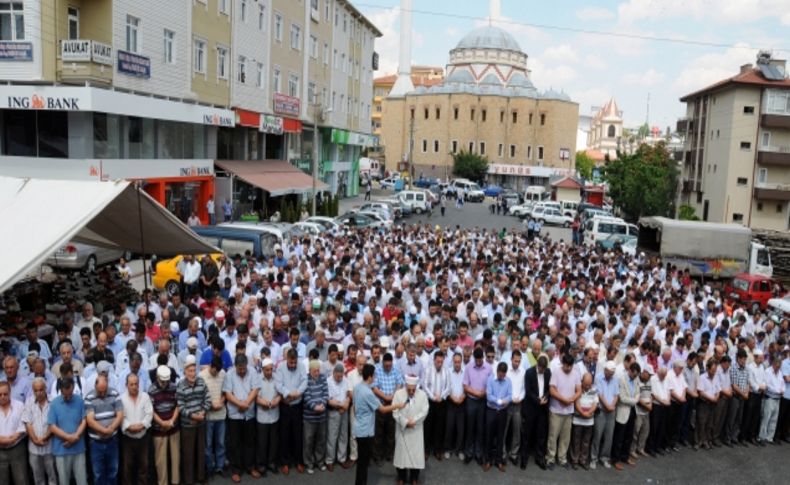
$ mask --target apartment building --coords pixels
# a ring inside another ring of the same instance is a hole
[[[739,223],[755,228],[785,231],[790,227],[790,80],[786,77],[785,60],[775,59],[763,52],[758,55],[756,65],[745,64],[736,75],[680,98],[687,106],[686,117],[678,121],[678,132],[685,134],[679,202],[694,207],[698,216],[704,220],[716,222]]]
[[[287,186],[275,189],[260,184],[273,160],[286,161],[310,171],[313,149],[304,149],[313,138],[302,130],[316,122],[327,131],[327,146],[334,130],[360,129],[352,124],[333,125],[326,110],[333,79],[332,50],[335,8],[350,8],[347,3],[329,0],[175,0],[166,2],[150,0],[17,0],[0,3],[0,20],[4,26],[0,42],[0,173],[19,176],[96,179],[132,179],[144,181],[148,192],[185,221],[193,211],[206,220],[205,203],[209,196],[263,200],[259,195],[241,194],[234,183],[219,183],[216,174],[235,175],[232,164],[220,167],[220,161],[261,160],[249,169],[262,176],[235,177],[240,180],[253,180],[251,190],[308,197],[313,181],[296,168],[288,169]],[[366,66],[370,69],[377,30],[364,19],[369,42]],[[369,129],[350,138],[359,143],[369,143]],[[355,81],[372,83],[372,71]],[[367,91],[354,87],[361,97]]]

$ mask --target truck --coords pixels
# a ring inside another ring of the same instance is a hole
[[[729,279],[743,272],[772,278],[773,270],[769,248],[752,239],[752,233],[750,228],[736,224],[714,223],[710,222],[678,220],[662,217],[653,216],[639,218],[638,249],[646,254],[660,256],[663,264],[670,264],[682,271],[688,270],[692,277],[722,279]]]
[[[370,158],[363,158],[365,157],[359,159],[359,168],[360,180],[364,182],[366,179],[375,180],[380,180],[382,177],[382,164],[377,160]]]

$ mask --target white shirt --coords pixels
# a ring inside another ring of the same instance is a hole
[[[537,372],[538,390],[538,394],[539,398],[544,396],[544,379],[545,374],[543,373]]]
[[[673,369],[668,371],[666,378],[668,382],[668,390],[676,394],[681,395],[687,390],[688,386],[682,372],[680,375],[676,375]]]
[[[199,263],[194,261],[183,265],[183,274],[182,274],[185,284],[192,284],[198,281],[201,271],[201,267]]]
[[[766,369],[765,373],[766,383],[766,391],[778,396],[778,397],[782,397],[785,390],[785,384],[781,368],[777,371],[775,373],[773,367]]]
[[[33,399],[29,399],[25,405],[22,416],[23,423],[30,424],[36,436],[41,437],[45,435],[49,429],[48,421],[49,405],[49,400],[45,401],[43,407]],[[30,439],[28,442],[28,450],[31,454],[40,456],[51,454],[51,439],[43,446],[35,445]]]
[[[663,403],[659,403],[659,399],[662,401],[668,401],[670,397],[669,390],[669,378],[667,375],[662,381],[657,374],[651,377],[651,389],[653,397],[653,403],[663,405]]]
[[[349,391],[350,391],[348,379],[343,377],[339,383],[335,379],[334,375],[327,378],[328,392],[328,399],[340,402],[346,401]]]
[[[121,400],[123,407],[123,419],[121,429],[126,436],[137,439],[142,438],[151,426],[153,415],[153,408],[149,393],[140,391],[136,399],[133,400],[127,393],[121,394]],[[127,431],[130,426],[143,423],[145,429],[137,433],[131,433]]]
[[[25,432],[25,428],[22,417],[24,406],[20,401],[13,399],[10,400],[9,409],[5,412],[0,409],[0,436],[7,438],[17,433],[23,433],[13,445],[5,447],[8,449],[16,445],[24,438]]]
[[[464,373],[463,369],[457,372],[454,369],[449,372],[450,384],[450,395],[457,399],[461,397],[465,394],[463,388],[463,379]]]
[[[512,400],[513,404],[517,404],[523,400],[525,396],[524,382],[525,378],[525,369],[521,366],[514,370],[511,365],[509,365],[506,377],[511,381],[512,389]]]
[[[449,396],[451,388],[449,372],[444,366],[439,370],[437,370],[435,365],[431,365],[424,371],[423,382],[423,388],[427,395],[430,401],[441,402]]]
[[[765,388],[766,384],[766,370],[763,365],[759,365],[752,363],[747,366],[749,378],[750,391],[757,393],[760,392],[761,387]]]

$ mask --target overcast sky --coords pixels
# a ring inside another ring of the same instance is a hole
[[[413,37],[412,64],[446,66],[449,52],[467,32],[488,23],[493,2],[494,24],[512,33],[528,57],[533,83],[541,91],[551,88],[564,91],[580,104],[580,114],[590,114],[592,106],[600,106],[614,95],[624,113],[626,126],[636,126],[646,121],[648,92],[650,96],[650,125],[671,126],[686,112],[678,97],[735,74],[741,64],[754,62],[757,48],[771,49],[777,58],[787,58],[790,52],[790,0],[598,0],[594,2],[573,0],[413,0]],[[377,76],[396,72],[399,38],[399,0],[360,0],[353,2],[385,35],[376,42],[376,50],[380,55],[380,67]],[[614,35],[599,35],[578,30],[679,40],[684,42],[650,40]]]

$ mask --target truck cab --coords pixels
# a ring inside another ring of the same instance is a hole
[[[768,278],[772,277],[773,268],[769,249],[764,245],[753,240],[750,245],[749,269],[749,273],[763,276]]]

